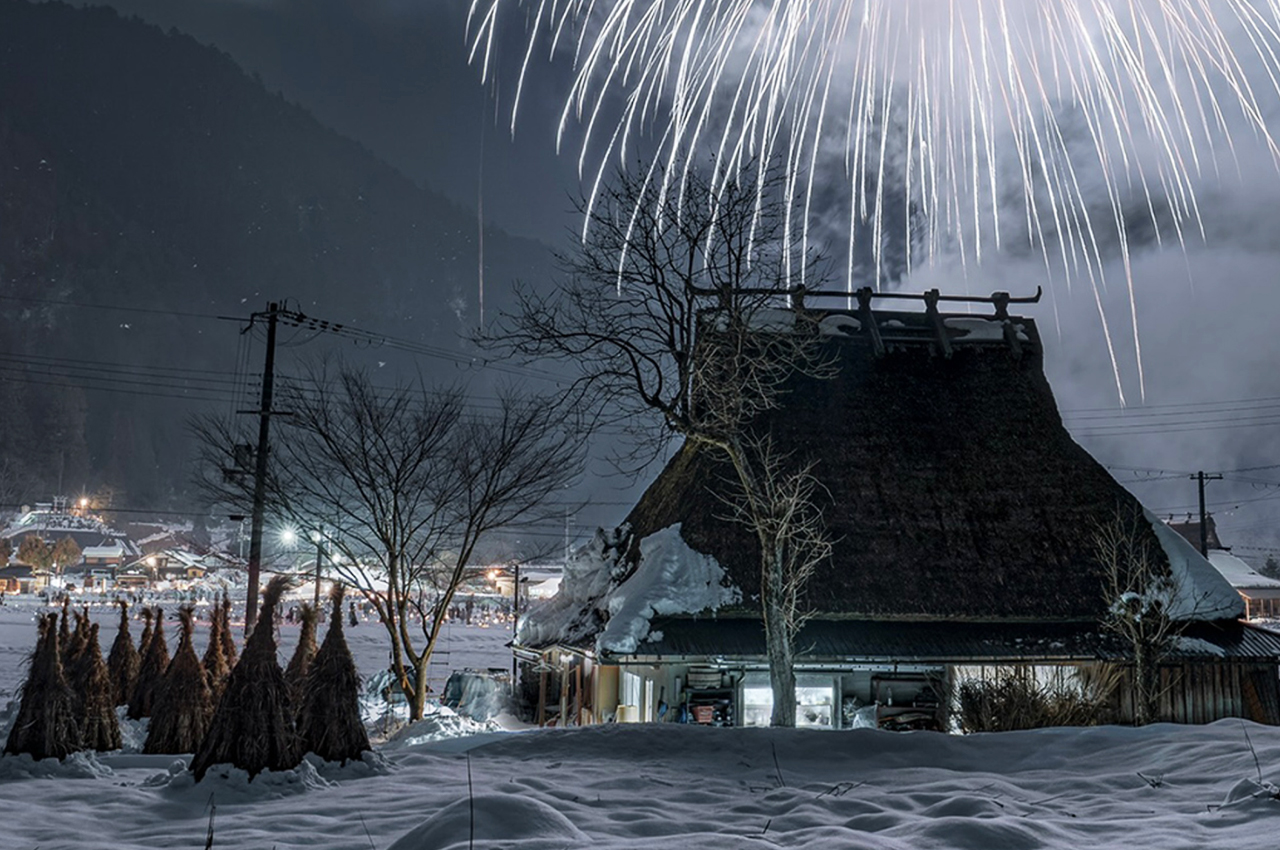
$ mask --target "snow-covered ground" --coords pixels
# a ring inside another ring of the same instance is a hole
[[[1059,729],[962,737],[928,733],[704,728],[671,724],[627,725],[438,738],[466,731],[461,723],[431,718],[395,737],[363,763],[344,767],[310,763],[282,774],[265,774],[248,783],[241,772],[214,772],[195,785],[180,758],[126,753],[35,763],[26,758],[0,758],[0,848],[149,850],[204,847],[212,823],[214,848],[374,848],[378,850],[558,850],[562,848],[974,848],[1219,848],[1271,850],[1280,845],[1280,805],[1269,782],[1280,782],[1280,730],[1234,720],[1198,727]],[[0,607],[0,686],[12,692],[35,634],[31,610]],[[456,626],[449,636],[453,665],[487,668],[507,663],[506,630]],[[357,661],[366,672],[385,663],[385,643],[374,623],[349,632]],[[285,661],[297,628],[285,625],[281,660]]]
[[[1280,825],[1280,802],[1256,793],[1257,768],[1244,734],[1248,730],[1265,778],[1280,778],[1280,733],[1224,720],[1208,727],[1062,729],[965,737],[871,731],[728,730],[672,725],[629,725],[480,736],[386,751],[381,759],[335,771],[310,767],[245,783],[242,776],[212,777],[195,786],[170,756],[111,755],[59,768],[65,774],[26,779],[15,759],[0,760],[0,803],[7,814],[0,842],[6,848],[151,850],[168,847],[203,847],[213,812],[214,848],[375,848],[379,850],[558,850],[562,848],[936,848],[1218,848],[1274,850]]]

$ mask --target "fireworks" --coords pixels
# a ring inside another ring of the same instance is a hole
[[[1280,0],[473,0],[470,25],[474,59],[488,69],[498,26],[510,16],[529,30],[510,120],[517,120],[521,88],[540,45],[551,56],[571,54],[576,74],[561,115],[561,137],[575,120],[583,126],[578,168],[592,195],[609,169],[644,150],[656,181],[682,180],[683,163],[712,163],[716,175],[733,175],[746,166],[782,169],[799,250],[816,238],[847,251],[848,285],[880,284],[941,253],[956,253],[967,263],[1003,247],[1041,255],[1048,274],[1087,279],[1097,292],[1104,264],[1114,252],[1129,272],[1127,238],[1136,218],[1158,241],[1181,241],[1200,230],[1195,185],[1234,149],[1233,137],[1249,132],[1280,159],[1266,116],[1280,93]],[[842,233],[830,226],[832,207],[844,209]]]

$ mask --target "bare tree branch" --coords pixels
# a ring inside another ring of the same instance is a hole
[[[292,413],[280,426],[270,458],[268,486],[269,510],[279,518],[322,533],[336,554],[333,571],[371,603],[392,642],[392,670],[410,703],[412,719],[421,717],[426,694],[426,673],[450,605],[460,585],[474,573],[477,549],[488,535],[509,525],[548,518],[557,508],[545,503],[578,476],[584,454],[571,417],[551,401],[510,391],[501,392],[496,413],[470,411],[461,392],[409,386],[374,388],[364,372],[317,366],[299,379],[282,382],[281,406]],[[235,446],[246,442],[230,422],[205,418],[192,425],[202,448],[200,487],[211,501],[244,509],[252,486],[239,469]]]
[[[803,617],[801,602],[805,581],[830,550],[814,500],[818,485],[804,459],[774,450],[763,423],[797,377],[828,378],[836,373],[811,316],[801,307],[802,291],[784,286],[785,268],[802,269],[811,280],[819,277],[814,259],[798,252],[786,231],[787,215],[777,181],[748,167],[738,179],[708,179],[690,171],[687,184],[665,182],[651,170],[621,175],[584,212],[589,216],[588,237],[579,250],[561,259],[567,277],[553,295],[521,291],[519,308],[488,346],[525,360],[556,359],[578,371],[568,395],[582,407],[611,414],[627,428],[633,449],[618,456],[619,465],[636,469],[663,452],[674,434],[724,455],[733,465],[742,498],[736,515],[752,528],[760,544],[764,618],[774,696],[774,725],[795,725],[794,635]]]

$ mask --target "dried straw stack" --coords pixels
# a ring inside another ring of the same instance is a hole
[[[60,659],[65,666],[71,645],[71,632],[69,624],[69,600],[64,597],[61,608],[61,619],[58,637],[58,644],[61,654]]]
[[[195,651],[193,642],[194,610],[188,605],[179,610],[182,631],[178,648],[155,694],[148,736],[142,752],[150,754],[194,752],[206,736],[213,711],[213,704],[205,670]]]
[[[36,759],[55,758],[62,759],[79,749],[80,735],[74,704],[75,696],[65,677],[60,660],[58,615],[51,614],[41,620],[39,638],[31,662],[28,678],[22,689],[21,703],[5,747],[6,754],[29,754]]]
[[[81,737],[80,745],[83,749],[94,750],[102,752],[120,749],[122,745],[121,733],[115,709],[114,688],[100,649],[98,624],[91,624],[83,647],[74,660],[71,670],[71,684],[79,703],[77,715]]]
[[[285,677],[289,687],[292,704],[296,707],[300,706],[307,672],[317,651],[317,642],[316,638],[318,611],[308,604],[304,603],[300,607],[301,619],[301,630],[295,651],[285,670]]]
[[[153,622],[154,612],[149,608],[143,607],[142,611],[142,615],[144,619],[144,629],[139,641],[138,650],[140,661],[146,656],[150,643],[153,632]]]
[[[87,605],[80,611],[72,612],[75,619],[75,626],[70,635],[68,642],[62,646],[62,658],[65,669],[69,671],[76,665],[81,654],[87,646],[90,626],[91,622],[88,613]]]
[[[309,668],[299,712],[298,728],[304,751],[313,752],[327,761],[360,760],[361,754],[372,749],[359,710],[360,679],[343,632],[343,586],[337,585],[331,595],[333,609],[325,639]]]
[[[107,663],[107,667],[112,689],[112,697],[115,705],[127,705],[130,701],[139,672],[141,661],[139,654],[133,643],[129,628],[128,605],[124,600],[119,600],[120,612],[120,626],[110,651]]]
[[[226,615],[221,606],[215,606],[212,610],[212,618],[209,634],[209,640],[202,661],[209,688],[211,692],[211,705],[216,706],[225,687],[231,669],[227,662],[223,644],[222,620]]]
[[[222,635],[222,647],[226,660],[227,669],[232,670],[237,664],[237,649],[231,624],[231,617],[232,605],[228,594],[224,593],[222,605],[222,616],[220,624]]]
[[[288,770],[298,765],[302,757],[286,680],[276,658],[277,647],[272,625],[275,607],[288,584],[287,577],[277,576],[266,587],[257,627],[247,641],[244,652],[232,673],[216,710],[208,733],[195,754],[191,768],[198,782],[212,765],[226,763],[247,771],[251,779],[263,770]]]
[[[164,617],[162,608],[157,607],[154,612],[151,637],[143,654],[138,678],[129,704],[128,717],[133,720],[138,720],[151,715],[156,694],[169,665],[170,659],[163,628]]]

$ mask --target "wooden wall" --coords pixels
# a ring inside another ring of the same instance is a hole
[[[1211,662],[1168,664],[1161,666],[1161,693],[1158,713],[1161,722],[1203,724],[1229,717],[1239,717],[1270,725],[1280,725],[1280,672],[1274,664],[1217,661]],[[1131,722],[1134,715],[1130,673],[1126,671],[1117,692],[1120,722]]]

